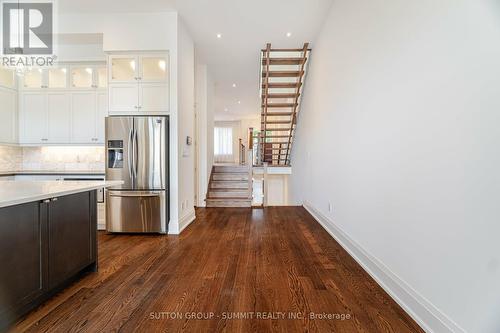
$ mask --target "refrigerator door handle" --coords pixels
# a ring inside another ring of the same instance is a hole
[[[134,186],[134,182],[133,165],[133,129],[131,128],[129,132],[128,144],[127,148],[128,156],[128,166],[129,176],[131,177],[132,181],[132,186]]]
[[[138,157],[139,153],[138,142],[138,136],[137,131],[138,130],[134,129],[134,141],[133,145],[134,153],[133,152],[134,160],[134,165],[133,169],[134,175],[134,179],[137,179],[138,167]]]

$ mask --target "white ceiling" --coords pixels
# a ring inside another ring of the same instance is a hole
[[[59,0],[59,11],[64,12],[150,12],[176,10],[195,40],[197,55],[200,60],[207,64],[216,84],[216,118],[225,119],[233,119],[244,118],[260,114],[259,87],[259,51],[269,41],[276,48],[288,47],[299,48],[307,41],[313,43],[329,10],[333,0],[161,0]],[[292,37],[286,37],[286,32],[292,32]],[[219,39],[215,36],[219,33],[223,36]],[[236,83],[237,87],[233,88],[232,83]]]

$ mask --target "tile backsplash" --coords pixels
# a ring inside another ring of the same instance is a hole
[[[22,166],[22,148],[13,146],[4,146],[0,145],[0,172],[19,170]]]
[[[105,167],[105,151],[104,147],[53,146],[47,147],[16,147],[0,146],[0,171],[104,171]]]

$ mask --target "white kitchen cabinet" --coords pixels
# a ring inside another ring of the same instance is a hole
[[[72,106],[72,135],[71,142],[78,144],[89,144],[104,143],[104,126],[105,118],[107,115],[107,92],[81,91],[83,92],[74,92],[71,94]]]
[[[44,88],[55,89],[64,89],[68,88],[68,66],[57,66],[59,67],[50,68],[45,71],[47,75],[47,83]]]
[[[96,140],[96,94],[92,91],[88,91],[86,92],[74,92],[71,94],[72,124],[72,134],[71,143],[87,143],[92,142],[93,144]]]
[[[60,143],[62,144],[70,142],[71,132],[71,118],[70,97],[67,93],[61,92],[63,93],[47,93],[47,98],[48,132],[48,143]]]
[[[46,93],[40,92],[26,92],[22,94],[21,100],[21,104],[23,120],[23,129],[21,133],[21,143],[32,144],[39,144],[48,143],[48,124],[47,101],[47,97]]]
[[[138,107],[140,112],[160,112],[168,109],[168,88],[166,84],[160,83],[147,83],[141,82],[138,87],[139,89],[139,94]]]
[[[33,68],[25,70],[22,80],[22,84],[23,90],[57,89],[64,89],[68,88],[69,75],[68,74],[68,66],[62,65],[57,67],[49,68]]]
[[[16,89],[16,78],[15,71],[12,69],[1,66],[0,67],[0,86],[3,87],[11,89]]]
[[[97,143],[105,143],[105,118],[108,114],[108,96],[107,92],[97,92],[96,99],[96,138]]]
[[[105,89],[107,86],[107,68],[103,65],[96,65],[80,64],[78,65],[72,65],[71,68],[70,83],[71,81],[71,88],[76,89],[90,89],[94,88],[101,89]]]
[[[119,83],[110,84],[108,89],[109,93],[109,108],[110,112],[137,112],[139,103],[138,98],[138,84],[136,83],[129,84]]]
[[[136,82],[139,76],[138,61],[138,57],[135,55],[111,55],[109,58],[109,83],[125,83]]]
[[[16,90],[0,87],[0,143],[4,143],[11,144],[17,143],[18,114],[17,109],[17,92]]]
[[[110,55],[108,63],[109,81],[108,92],[109,90],[109,110],[111,114],[126,114],[130,113],[137,114],[150,114],[165,113],[169,111],[169,87],[168,82],[169,76],[168,70],[169,68],[168,57],[165,53],[154,53],[150,54],[124,55]]]
[[[40,68],[32,68],[24,71],[24,75],[22,79],[22,86],[26,89],[41,89],[46,87],[46,82],[45,77],[46,75],[44,70]]]

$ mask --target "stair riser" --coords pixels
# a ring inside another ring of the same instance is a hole
[[[248,175],[242,175],[234,174],[226,173],[228,174],[223,173],[221,174],[213,174],[212,177],[213,181],[239,181],[243,182],[248,181]]]
[[[249,196],[249,191],[247,190],[245,191],[210,191],[209,194],[209,198],[248,198]]]
[[[230,200],[224,201],[211,201],[209,198],[206,202],[206,207],[238,207],[242,208],[251,207],[251,202],[250,200],[240,201],[234,201]]]
[[[248,182],[225,182],[215,181],[211,183],[211,188],[220,189],[237,189],[248,190]]]
[[[214,166],[214,172],[217,173],[243,173],[248,172],[248,167],[246,166]]]

